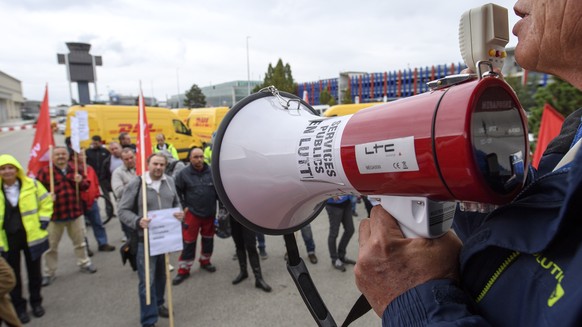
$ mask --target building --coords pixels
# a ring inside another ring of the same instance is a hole
[[[17,119],[21,119],[21,107],[23,106],[24,100],[22,93],[22,88],[21,81],[1,71],[0,72],[0,123],[4,123],[10,120]]]
[[[249,95],[256,86],[261,84],[261,81],[244,81],[238,80],[209,86],[201,87],[201,90],[206,98],[206,106],[209,107],[223,107],[221,106],[232,107],[237,102]]]

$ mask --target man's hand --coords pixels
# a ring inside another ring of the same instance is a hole
[[[151,219],[146,217],[142,217],[139,222],[139,226],[144,229],[148,228],[149,224],[149,223],[151,220]]]
[[[182,221],[183,221],[185,215],[183,211],[178,211],[174,213],[173,212],[174,217],[179,220]]]
[[[81,182],[83,178],[81,174],[77,173],[76,172],[74,176],[74,180],[76,183],[80,183]]]
[[[381,317],[385,309],[394,299],[408,290],[428,281],[436,279],[451,279],[458,280],[458,256],[461,245],[460,240],[450,231],[442,237],[435,239],[413,238],[404,238],[396,220],[385,210],[379,205],[372,209],[371,218],[362,220],[359,229],[359,257],[354,270],[358,289],[363,293],[376,313]]]

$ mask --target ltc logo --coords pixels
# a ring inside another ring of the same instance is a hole
[[[121,123],[119,124],[118,125],[119,129],[118,132],[120,133],[124,132],[129,133],[137,133],[138,128],[139,124]],[[149,123],[148,126],[149,131],[151,132],[155,132],[155,130],[153,128],[153,123]]]
[[[365,147],[365,153],[366,155],[382,153],[390,153],[394,152],[394,145],[393,143],[389,143],[387,144],[375,144],[368,146]]]

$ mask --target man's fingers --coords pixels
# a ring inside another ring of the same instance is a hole
[[[380,205],[376,205],[372,210],[371,215],[370,229],[372,233],[379,233],[386,236],[390,238],[404,238],[403,234],[395,218],[389,213]]]
[[[361,220],[359,227],[359,236],[358,240],[360,248],[364,246],[370,237],[370,232],[371,234],[370,227],[370,218],[366,218]]]

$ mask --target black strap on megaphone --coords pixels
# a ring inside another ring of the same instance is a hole
[[[318,324],[318,326],[325,327],[337,327],[336,323],[325,305],[316,288],[304,262],[299,255],[296,239],[293,233],[284,235],[284,238],[288,256],[287,268],[298,290],[310,312]],[[361,295],[353,306],[341,327],[347,327],[351,323],[370,311],[371,307],[365,296]]]

